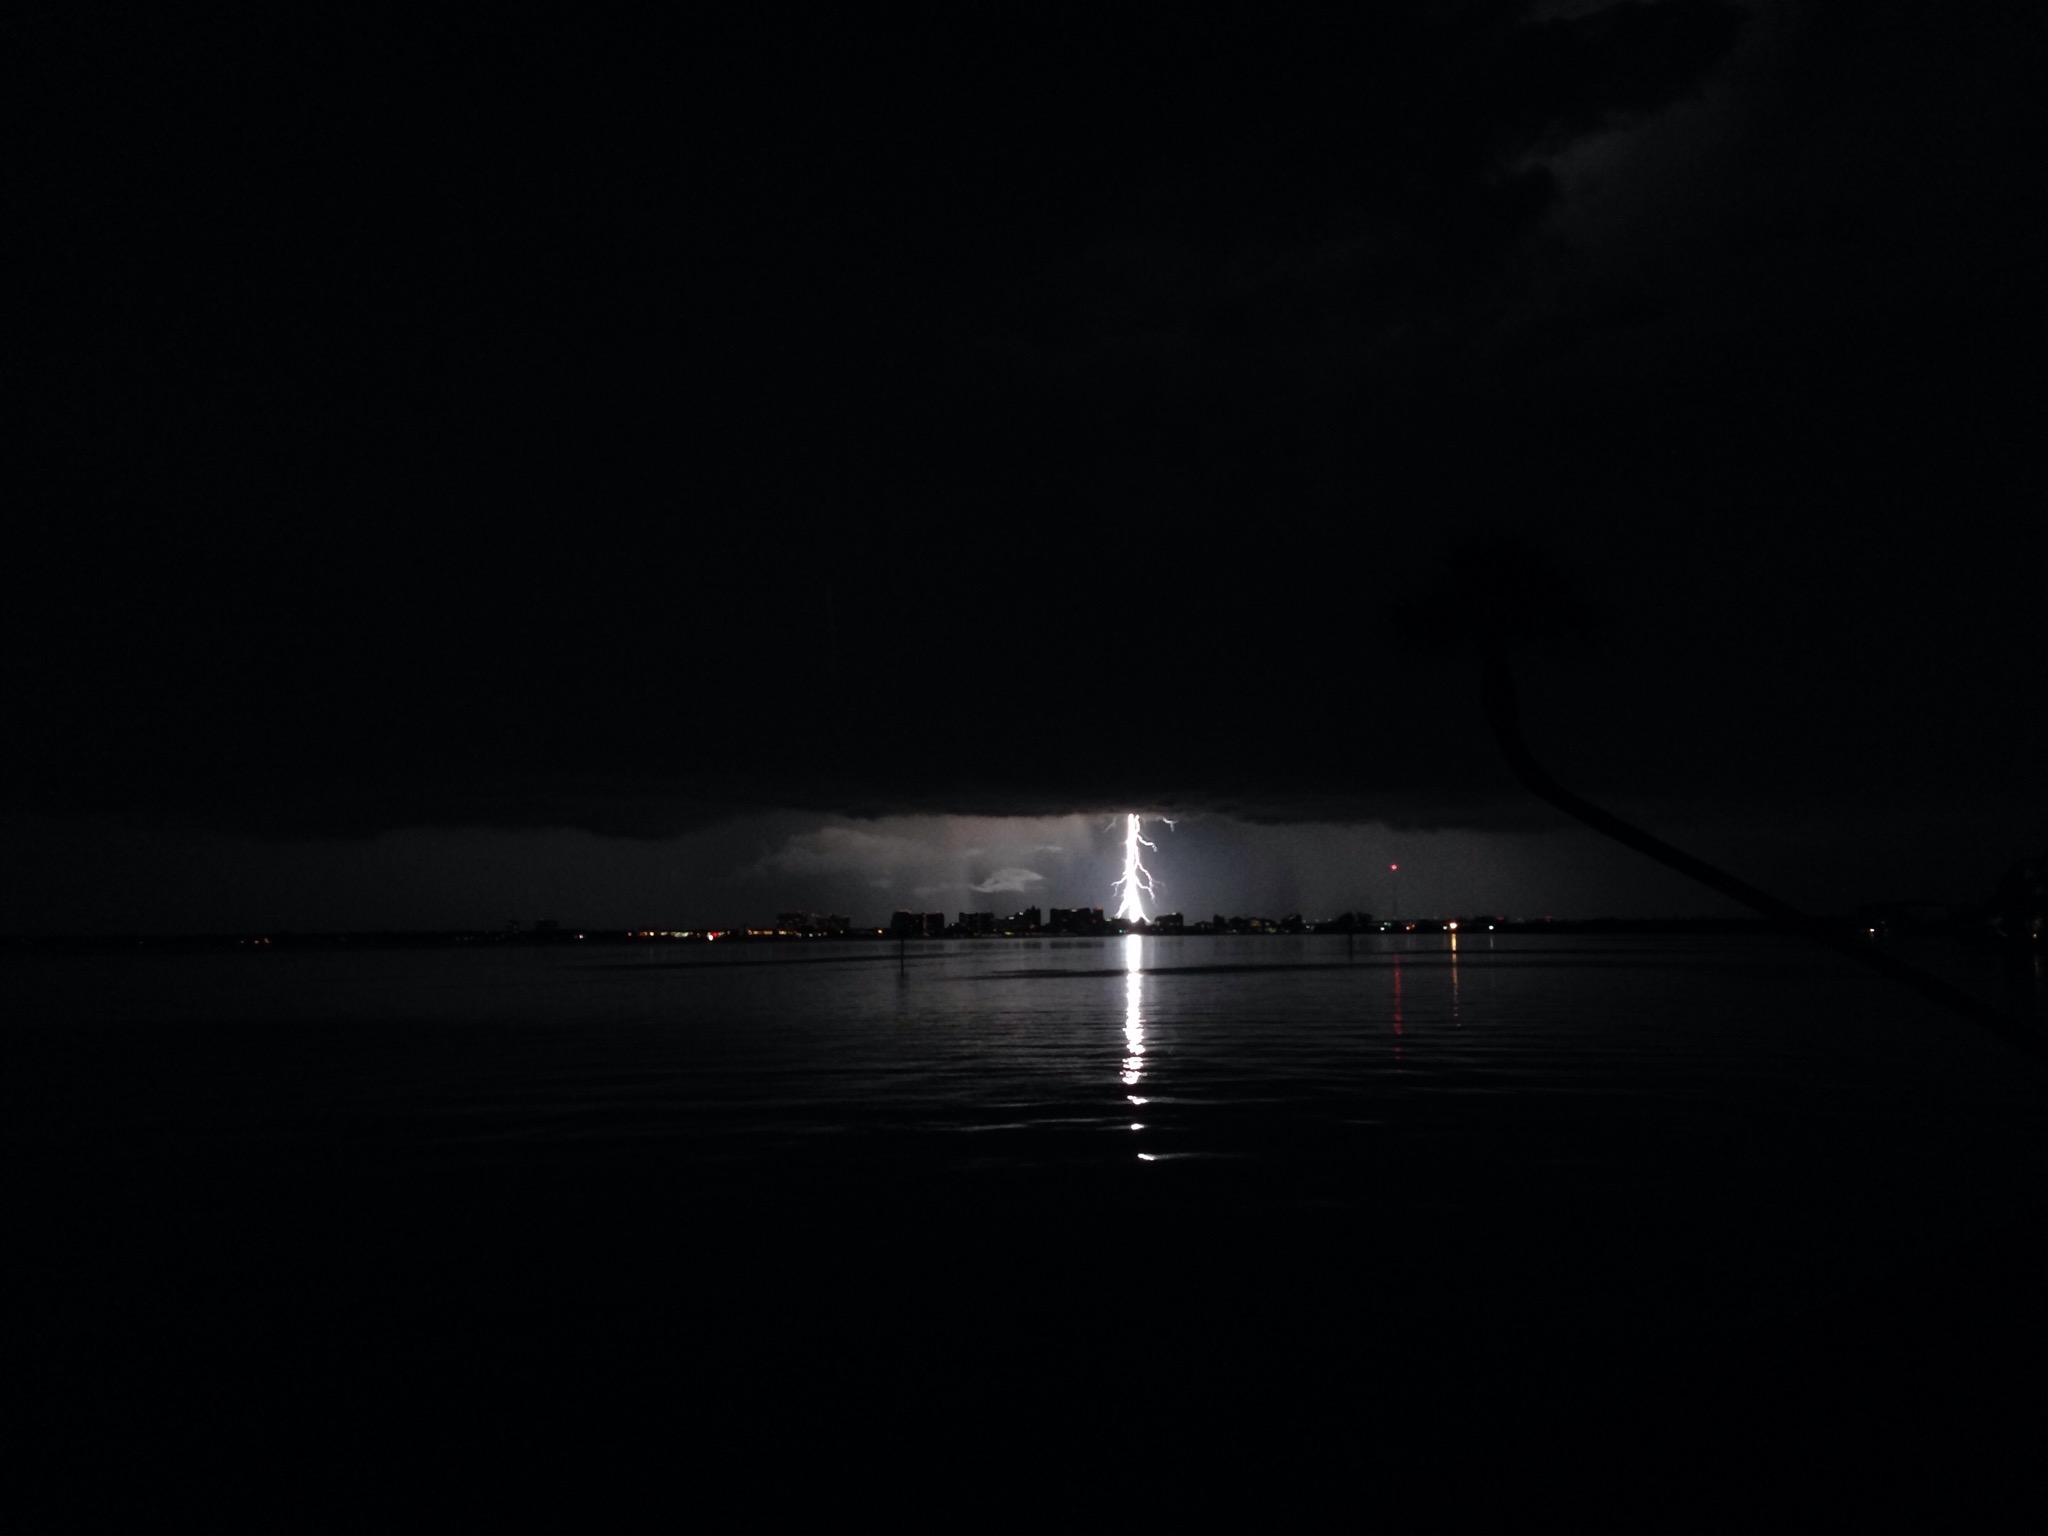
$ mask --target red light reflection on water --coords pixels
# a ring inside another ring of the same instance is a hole
[[[1394,1059],[1397,1065],[1401,1062],[1404,1019],[1402,1004],[1402,980],[1400,951],[1396,949],[1393,955],[1392,978],[1393,995],[1392,1002],[1392,1024],[1395,1037],[1393,1051]]]

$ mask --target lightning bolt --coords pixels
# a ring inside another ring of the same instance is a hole
[[[1126,817],[1125,861],[1123,875],[1113,883],[1113,890],[1121,889],[1121,902],[1115,914],[1116,919],[1145,920],[1141,896],[1156,896],[1152,876],[1143,863],[1140,848],[1157,851],[1157,845],[1142,836],[1141,817],[1134,812]]]

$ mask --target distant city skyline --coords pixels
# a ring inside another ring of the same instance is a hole
[[[681,839],[602,839],[582,832],[416,832],[308,844],[250,841],[221,854],[204,838],[160,830],[138,848],[111,837],[85,880],[5,887],[0,933],[489,930],[549,917],[608,928],[688,929],[769,924],[786,911],[841,913],[854,927],[885,928],[895,910],[958,912],[1111,906],[1122,841],[1110,818],[885,818],[863,821],[783,815],[728,822]],[[1194,921],[1217,913],[1322,918],[1353,910],[1394,915],[1387,864],[1400,863],[1400,916],[1476,913],[1571,919],[1737,916],[1741,909],[1591,833],[1572,828],[1484,835],[1315,824],[1262,826],[1216,817],[1185,817],[1155,855],[1161,905]],[[1776,888],[1785,899],[1814,912],[1847,912],[1870,902],[1927,901],[1960,908],[1985,900],[2008,859],[1994,838],[1950,850],[1953,879],[1930,887],[1906,864],[1894,882],[1845,879],[1824,863]],[[1726,839],[1702,839],[1700,849],[1754,879],[1757,866]],[[167,884],[180,896],[167,919],[160,891]],[[1760,829],[1750,853],[1769,841]]]

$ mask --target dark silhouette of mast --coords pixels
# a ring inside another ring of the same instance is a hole
[[[1586,826],[1734,900],[1788,930],[1803,935],[1965,1017],[2030,1055],[2048,1058],[2048,1041],[2025,1021],[1904,962],[1888,952],[1867,946],[1835,924],[1818,919],[1625,821],[1560,785],[1535,759],[1522,735],[1518,694],[1505,642],[1497,635],[1490,642],[1484,664],[1483,695],[1487,719],[1506,762],[1519,781],[1534,794]]]

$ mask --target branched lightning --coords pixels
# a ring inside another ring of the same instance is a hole
[[[1113,890],[1121,890],[1121,902],[1115,915],[1117,919],[1145,920],[1141,896],[1156,896],[1152,876],[1143,863],[1140,847],[1157,851],[1157,845],[1142,836],[1140,815],[1131,812],[1126,819],[1125,863],[1123,875],[1113,883]]]

